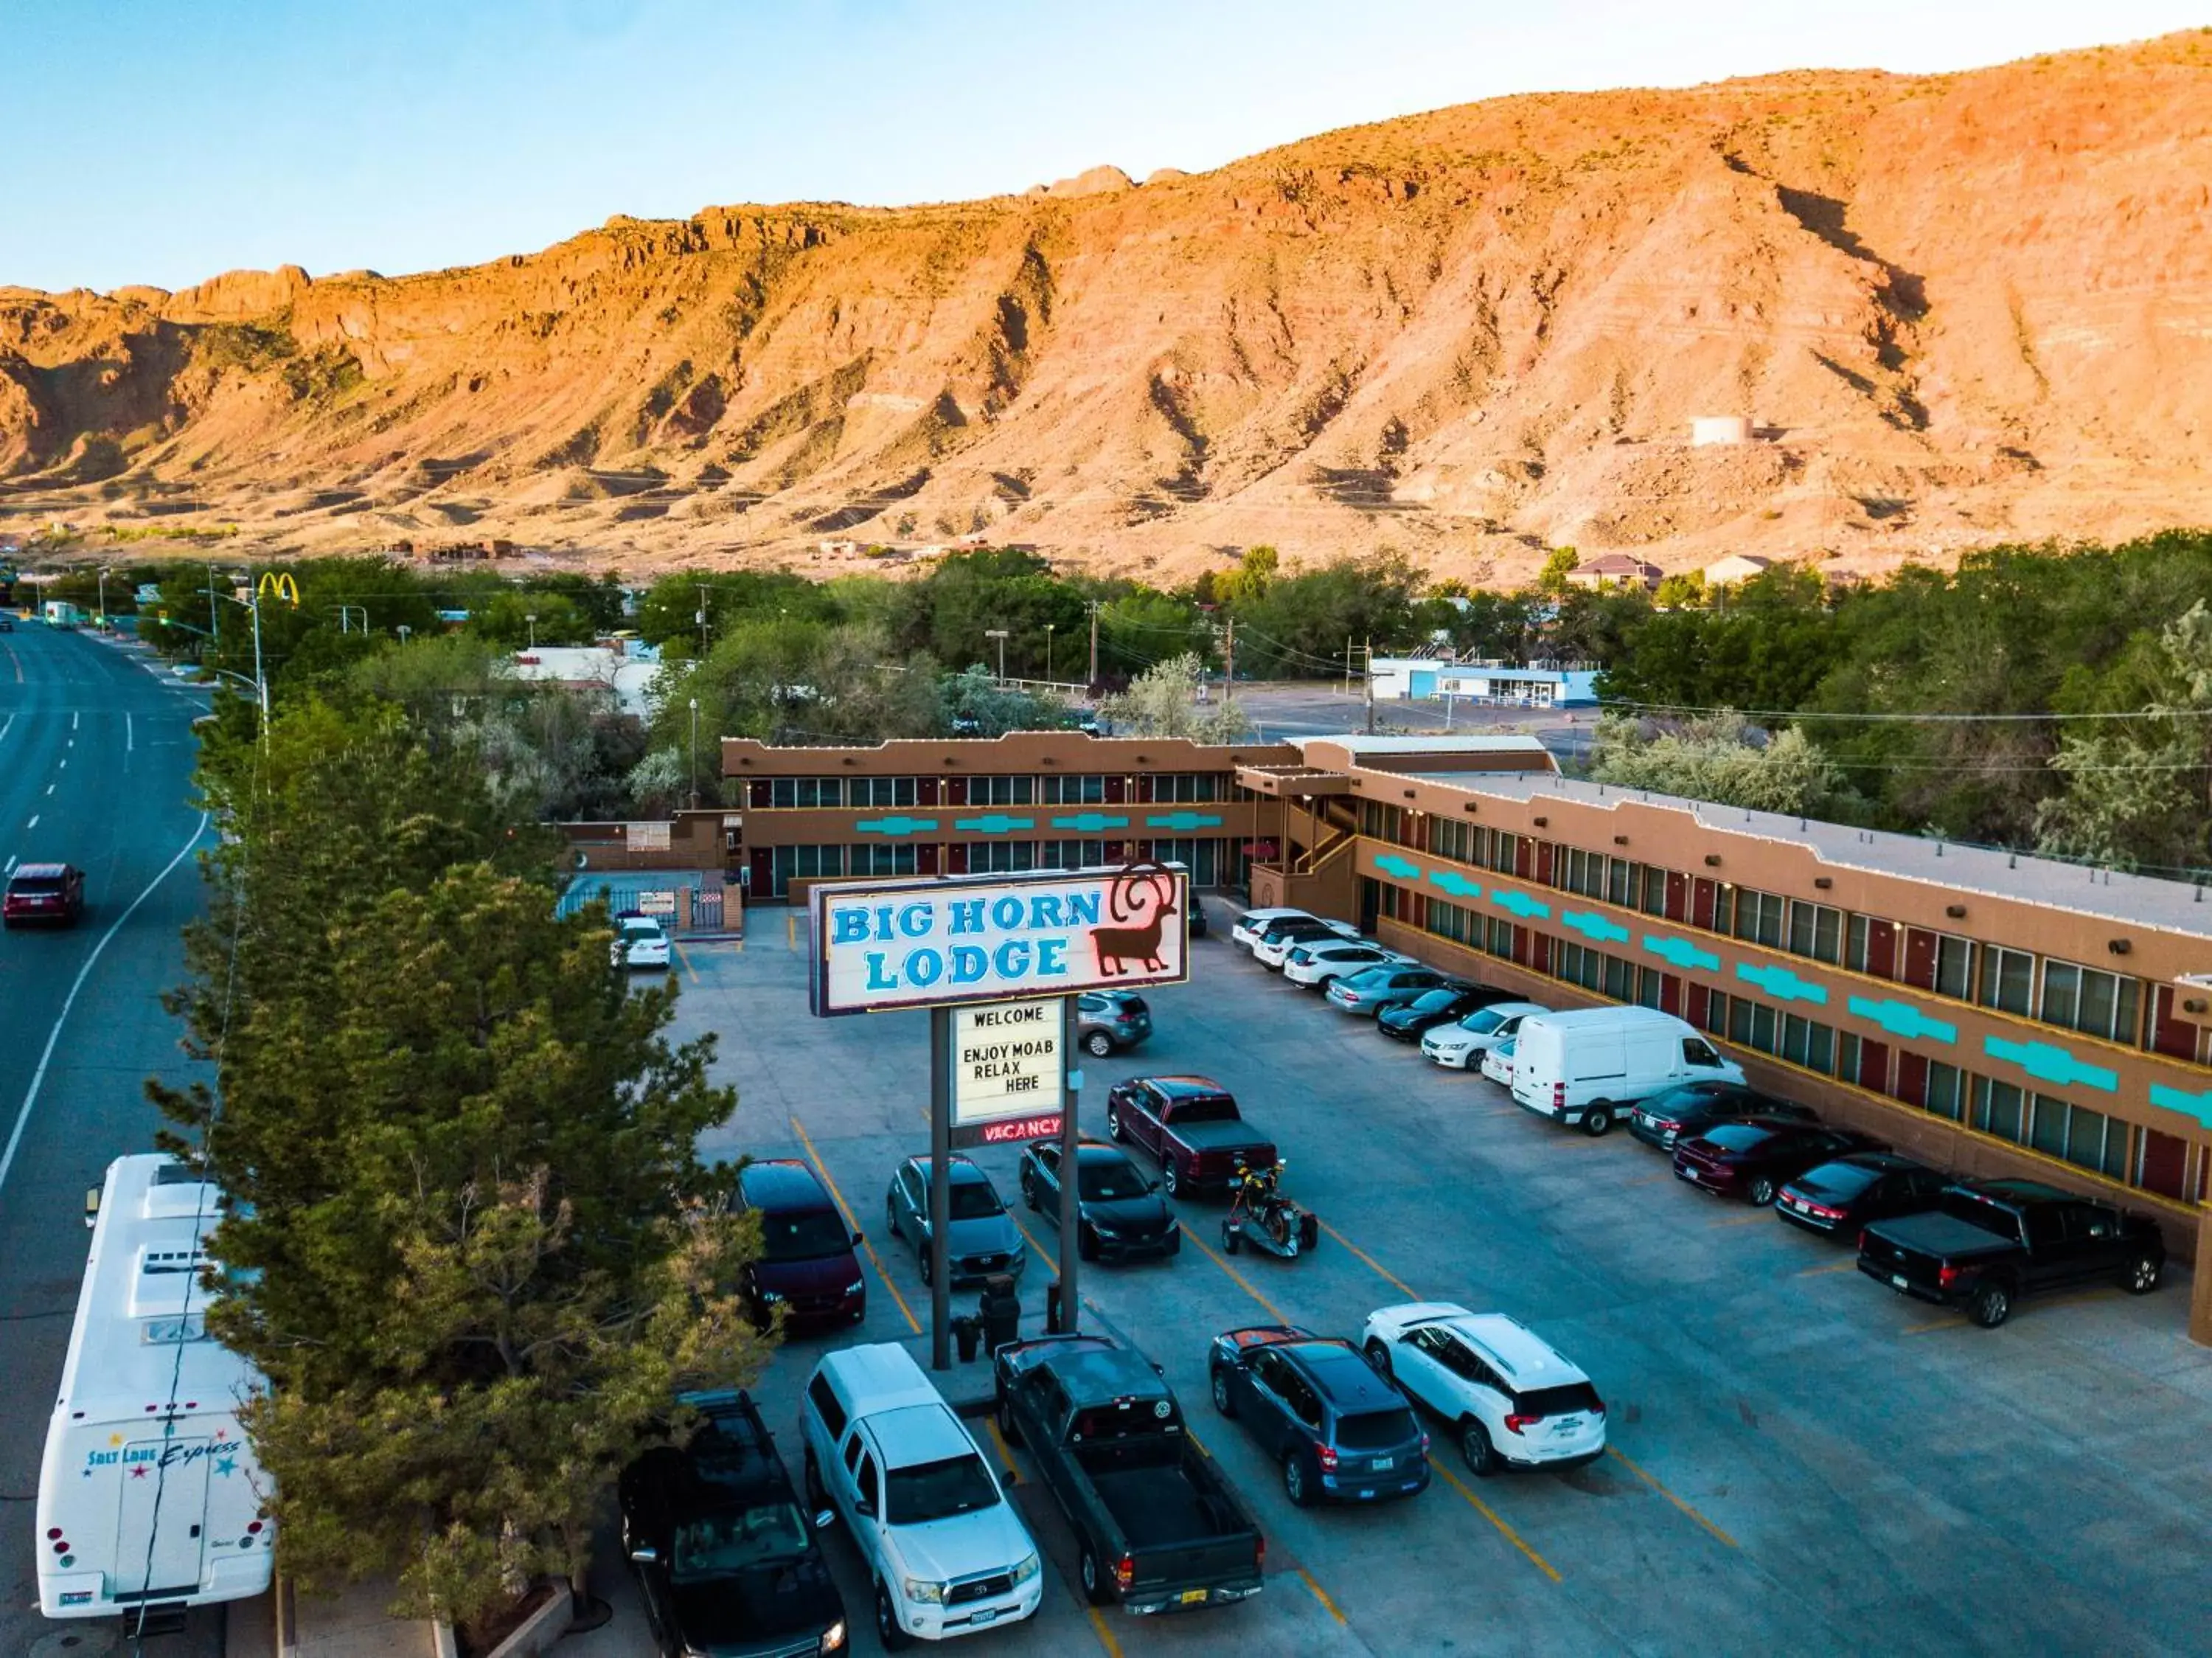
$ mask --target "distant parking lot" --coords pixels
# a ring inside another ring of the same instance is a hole
[[[1285,1188],[1317,1210],[1325,1232],[1310,1258],[1222,1257],[1216,1204],[1181,1204],[1190,1243],[1171,1262],[1085,1268],[1084,1295],[1165,1368],[1199,1434],[1257,1515],[1268,1541],[1267,1593],[1237,1607],[1152,1620],[1090,1611],[1073,1585],[1073,1547],[1049,1497],[1024,1479],[1015,1491],[1057,1577],[1036,1621],[969,1638],[975,1654],[1156,1653],[2202,1652],[2212,1644],[2202,1554],[2211,1518],[2212,1355],[2186,1340],[2187,1276],[2142,1300],[2104,1289],[2030,1301],[2000,1331],[1887,1293],[1853,1271],[1850,1250],[1682,1186],[1663,1158],[1620,1133],[1595,1141],[1532,1118],[1479,1076],[1445,1070],[1260,968],[1226,942],[1228,912],[1212,903],[1215,937],[1195,947],[1194,983],[1148,994],[1158,1029],[1144,1048],[1085,1064],[1083,1129],[1103,1137],[1105,1084],[1142,1072],[1199,1071],[1226,1085],[1289,1160]],[[1377,1305],[1435,1299],[1513,1314],[1592,1375],[1608,1407],[1610,1454],[1576,1473],[1474,1478],[1439,1434],[1431,1488],[1413,1500],[1370,1509],[1297,1509],[1255,1446],[1207,1402],[1206,1341],[1221,1329],[1277,1320],[1350,1336]],[[911,1013],[817,1021],[806,1015],[804,964],[779,915],[764,913],[746,945],[685,947],[679,1034],[720,1033],[719,1076],[740,1089],[737,1114],[702,1143],[708,1155],[805,1156],[826,1171],[872,1245],[866,1324],[835,1344],[907,1337],[928,1309],[911,1250],[886,1241],[884,1186],[900,1158],[926,1149],[927,1016]],[[1013,1149],[976,1152],[1030,1234],[1024,1301],[1042,1306],[1055,1235],[1018,1207]],[[794,1461],[798,1390],[821,1342],[793,1341],[757,1391]],[[857,1557],[842,1536],[830,1543],[861,1653],[876,1650]]]

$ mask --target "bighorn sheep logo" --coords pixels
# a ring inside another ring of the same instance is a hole
[[[1173,902],[1176,885],[1174,873],[1159,863],[1149,860],[1128,864],[1115,876],[1108,890],[1109,912],[1116,925],[1095,927],[1091,932],[1101,977],[1119,976],[1132,970],[1133,962],[1151,972],[1166,969],[1162,936],[1166,918],[1178,913]]]

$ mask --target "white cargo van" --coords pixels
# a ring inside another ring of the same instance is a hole
[[[1743,1082],[1741,1068],[1718,1054],[1702,1033],[1678,1017],[1640,1006],[1610,1006],[1528,1017],[1516,1033],[1512,1095],[1521,1106],[1600,1137],[1630,1113],[1633,1102],[1683,1083],[1719,1080]]]
[[[97,1210],[90,1253],[45,1448],[37,1503],[39,1607],[50,1618],[115,1617],[148,1625],[182,1607],[258,1595],[271,1583],[275,1527],[266,1510],[270,1487],[239,1425],[237,1406],[264,1384],[255,1368],[207,1335],[204,1240],[221,1217],[217,1190],[167,1155],[125,1155],[110,1165]]]

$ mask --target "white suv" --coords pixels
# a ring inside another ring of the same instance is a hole
[[[973,1438],[910,1356],[898,1345],[882,1343],[833,1352],[821,1360],[808,1384],[800,1413],[809,1508],[833,1507],[843,1520],[871,1573],[878,1634],[886,1649],[905,1647],[915,1637],[939,1641],[1032,1616],[1042,1598],[1039,1553]]]
[[[1467,1015],[1464,1020],[1432,1027],[1422,1036],[1421,1052],[1433,1063],[1445,1068],[1478,1070],[1487,1050],[1513,1038],[1525,1017],[1550,1011],[1533,1003],[1512,1002],[1492,1004]]]
[[[1411,958],[1366,941],[1346,940],[1334,942],[1312,941],[1297,947],[1286,956],[1283,970],[1286,981],[1311,988],[1325,988],[1331,980],[1343,974],[1362,971],[1370,966],[1396,964],[1413,965]]]
[[[1563,1470],[1589,1462],[1605,1452],[1605,1407],[1586,1375],[1516,1320],[1500,1314],[1477,1314],[1453,1303],[1417,1303],[1382,1308],[1369,1315],[1362,1341],[1370,1361],[1414,1399],[1454,1426],[1469,1471],[1486,1476],[1508,1467]]]

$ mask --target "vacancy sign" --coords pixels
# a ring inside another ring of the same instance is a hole
[[[952,1131],[957,1144],[996,1144],[1057,1137],[1061,1133],[1066,1055],[1063,1045],[1063,1008],[1056,998],[960,1007],[951,1011]]]
[[[817,1016],[1063,996],[1090,991],[1182,982],[1188,978],[1187,896],[1184,871],[1147,861],[1117,869],[815,886],[809,893],[815,948],[810,1009]]]

